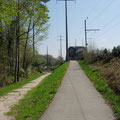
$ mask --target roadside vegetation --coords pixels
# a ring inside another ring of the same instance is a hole
[[[50,1],[48,0],[3,0],[1,1],[0,2],[0,51],[0,90],[5,87],[10,85],[11,84],[19,82],[28,78],[29,77],[38,73],[42,73],[43,71],[54,70],[56,69],[56,66],[58,66],[62,64],[64,60],[60,57],[56,58],[48,54],[49,55],[43,55],[39,54],[38,47],[48,36],[48,30],[50,25],[48,24],[49,18],[49,11],[46,3]]]
[[[83,61],[79,61],[79,63],[87,75],[94,84],[96,88],[104,97],[108,102],[109,103],[110,103],[113,108],[115,112],[115,116],[120,120],[120,46],[114,47],[112,50],[104,49],[103,50],[95,49],[95,47],[89,46],[88,51],[84,51],[83,56],[84,54],[84,59]]]
[[[37,73],[39,74],[36,74],[22,81],[8,85],[9,86],[3,87],[0,91],[0,96],[6,95],[8,93],[14,90],[22,87],[23,86],[36,79],[42,75],[44,74],[40,73]]]
[[[79,63],[86,74],[90,79],[92,81],[96,88],[104,97],[108,102],[108,104],[110,104],[113,109],[115,113],[115,117],[116,116],[118,120],[120,120],[120,95],[117,95],[108,85],[106,81],[105,79],[104,81],[104,79],[100,77],[101,72],[98,70],[87,65],[86,65],[84,61],[79,61]]]
[[[25,70],[21,71],[21,75],[19,80],[18,82],[14,82],[14,79],[12,75],[7,77],[8,78],[4,79],[2,77],[4,74],[4,72],[2,76],[0,73],[0,96],[3,95],[7,94],[7,93],[12,91],[14,89],[19,88],[28,83],[32,80],[38,78],[36,77],[40,77],[44,72],[54,71],[57,68],[62,64],[63,64],[64,60],[62,58],[62,60],[58,58],[54,58],[53,56],[49,55],[48,56],[48,62],[47,64],[46,55],[39,55],[39,54],[35,56],[34,59],[34,68],[31,68],[31,67],[26,70],[26,72],[23,71]]]
[[[120,46],[116,46],[118,47],[115,47],[111,50],[105,49],[103,50],[93,49],[94,48],[90,49],[87,53],[84,53],[84,59],[85,63],[89,65],[93,68],[97,69],[101,71],[101,77],[106,80],[107,83],[110,88],[115,91],[116,94],[120,94]]]
[[[47,77],[36,87],[27,93],[23,99],[19,101],[19,104],[14,106],[8,114],[8,115],[12,115],[14,116],[16,120],[27,120],[25,119],[32,120],[38,120],[38,119],[48,107],[54,97],[55,93],[56,93],[59,86],[60,85],[65,73],[66,73],[69,63],[67,63],[69,62],[65,63],[56,69],[52,74]]]

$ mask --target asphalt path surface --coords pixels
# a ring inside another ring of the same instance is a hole
[[[58,91],[53,100],[53,101],[45,112],[39,120],[115,120],[113,111],[112,110],[100,94],[95,88],[83,71],[79,65],[76,61],[71,61],[68,69],[65,75],[61,85]]]

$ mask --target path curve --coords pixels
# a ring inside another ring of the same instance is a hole
[[[95,88],[91,82],[85,74],[78,63],[75,61],[71,61],[68,69],[66,74],[58,91],[53,101],[43,115],[39,120],[115,120],[113,111],[112,110],[106,103],[102,96]]]
[[[11,107],[18,103],[19,100],[23,98],[25,94],[33,88],[37,86],[42,80],[50,74],[50,73],[43,75],[35,80],[31,81],[31,82],[24,86],[19,89],[12,90],[14,91],[12,92],[11,92],[4,96],[0,97],[0,120],[11,120],[11,117],[5,115],[6,112],[9,112]]]

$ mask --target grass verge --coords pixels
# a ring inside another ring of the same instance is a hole
[[[90,79],[92,81],[96,88],[104,97],[111,105],[114,111],[115,111],[115,115],[118,120],[120,120],[120,96],[115,94],[114,91],[109,88],[106,82],[106,81],[99,77],[101,76],[99,76],[100,72],[99,71],[94,69],[87,65],[85,65],[84,61],[78,61],[80,65],[86,74]]]
[[[55,94],[56,93],[59,86],[60,85],[63,78],[65,74],[69,64],[68,62],[64,64],[58,68],[50,75],[43,80],[38,86],[34,88],[25,95],[24,98],[19,101],[19,104],[14,106],[9,113],[6,114],[10,115],[14,115],[16,120],[38,120],[38,119],[42,114],[48,107],[49,104],[52,100]]]
[[[7,86],[2,88],[1,90],[0,88],[0,96],[6,95],[7,94],[15,89],[17,89],[27,84],[31,81],[36,79],[42,75],[43,74],[39,73],[35,75],[34,75],[31,77],[23,81],[11,84]]]

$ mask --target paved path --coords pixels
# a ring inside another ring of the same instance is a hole
[[[49,74],[49,73],[42,76],[37,79],[32,81],[26,85],[20,88],[21,89],[12,90],[14,91],[4,96],[0,97],[0,120],[11,120],[12,118],[8,116],[5,115],[6,112],[9,112],[10,108],[16,104],[17,104],[19,100],[23,98],[25,94],[33,88],[37,86],[45,77],[49,75]]]
[[[105,101],[102,97],[97,91],[92,84],[79,65],[76,61],[71,61],[67,72],[59,89],[53,101],[40,119],[41,120],[115,120],[114,116],[113,118],[113,113],[109,106],[105,103]]]

